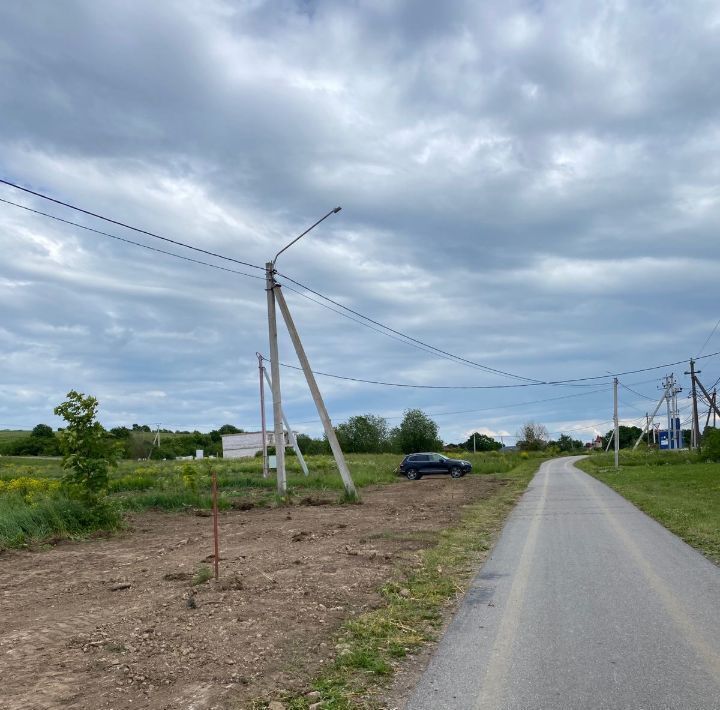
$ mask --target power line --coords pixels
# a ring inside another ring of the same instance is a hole
[[[519,375],[495,368],[455,355],[417,339],[360,313],[301,283],[284,274],[278,272],[278,275],[296,285],[344,310],[394,334],[461,362],[463,362],[491,373],[498,374],[508,377],[538,384],[546,384],[538,380]]]
[[[607,388],[603,388],[588,392],[583,392],[557,397],[528,401],[475,409],[454,411],[450,412],[424,412],[429,416],[435,417],[491,411],[498,409],[504,409],[549,402],[571,398],[589,396],[594,394],[607,392]],[[299,425],[304,424],[315,423],[320,420],[316,419],[294,422]],[[382,418],[390,421],[395,420],[402,419],[404,415],[398,416],[386,416]]]
[[[400,383],[366,379],[334,374],[321,371],[313,370],[314,374],[341,380],[382,386],[417,389],[424,389],[447,390],[451,389],[468,390],[505,389],[549,385],[563,384],[569,382],[586,381],[600,379],[600,376],[558,381],[538,382],[532,382],[498,385],[425,385],[405,383]],[[665,368],[684,363],[685,361],[678,362],[618,373],[618,375],[625,375]],[[281,362],[280,366],[301,371],[300,367]],[[720,355],[719,351],[702,357],[710,357]]]
[[[698,352],[698,356],[696,358],[700,355],[711,339],[720,326],[720,318],[716,323],[710,334],[707,338]]]
[[[202,265],[231,273],[261,280],[265,280],[265,277],[247,273],[225,267],[174,253],[99,230],[38,210],[1,198],[0,202],[13,206],[44,217],[100,235],[122,242],[193,263]]]
[[[518,375],[484,365],[461,357],[435,347],[362,314],[356,310],[352,309],[284,274],[277,272],[281,277],[338,307],[381,328],[457,360],[480,368],[487,371],[526,381],[526,383],[515,385],[478,386],[475,388],[492,388],[515,387],[538,385],[558,385],[604,379],[632,374],[636,374],[674,366],[684,364],[685,360],[615,373],[609,373],[602,375],[568,379],[543,381]],[[720,351],[697,357],[696,359],[707,358],[720,355]]]
[[[169,238],[160,235],[99,214],[69,203],[60,200],[0,178],[0,183],[70,209],[121,227],[195,251],[224,260],[230,261],[235,263],[264,271],[264,267],[206,250]]]
[[[279,272],[280,276],[335,306],[398,336],[453,360],[465,363],[491,373],[497,374],[524,381],[522,384],[508,385],[463,386],[426,386],[389,383],[345,377],[323,373],[315,373],[335,378],[388,386],[445,389],[497,389],[501,388],[546,385],[561,385],[605,379],[610,376],[620,376],[650,371],[684,364],[684,360],[660,365],[604,375],[560,380],[544,381],[519,375],[478,363],[438,348],[392,328],[344,305],[288,276]],[[264,271],[264,267],[196,247],[102,215],[0,178],[0,183],[59,205],[124,228],[217,258]],[[261,279],[264,278],[236,271],[155,248],[101,231],[0,198],[3,202],[40,215],[124,242],[191,262],[245,276]],[[699,355],[694,359],[702,359],[720,355],[719,351],[706,355]],[[703,346],[702,350],[720,325],[720,319]]]
[[[638,392],[621,382],[619,382],[620,386],[632,393],[643,398],[653,402],[656,401],[655,399]]]

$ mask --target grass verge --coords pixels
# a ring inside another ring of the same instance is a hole
[[[436,545],[421,552],[418,566],[400,571],[398,578],[382,587],[385,606],[347,621],[342,627],[335,641],[337,654],[331,666],[312,682],[312,689],[320,693],[323,710],[372,709],[382,707],[377,695],[386,685],[400,659],[434,639],[442,622],[442,613],[447,604],[464,592],[467,582],[490,547],[503,522],[541,463],[539,459],[520,462],[514,469],[497,478],[505,483],[488,497],[466,506],[459,525],[440,532]],[[287,710],[305,710],[319,698],[308,699],[304,694],[280,698]],[[267,701],[257,701],[253,708],[268,708]]]
[[[685,452],[653,452],[645,454],[638,452],[621,452],[619,472],[614,469],[612,455],[596,455],[577,463],[580,468],[610,486],[638,507],[716,563],[720,563],[720,464],[704,462]]]
[[[13,547],[19,547],[70,538],[82,537],[98,530],[110,531],[119,528],[123,520],[116,507],[110,504],[91,506],[82,501],[59,492],[49,495],[33,496],[29,498],[18,494],[0,496],[0,550]]]

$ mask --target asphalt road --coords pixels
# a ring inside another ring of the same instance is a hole
[[[720,569],[600,482],[573,467],[574,459],[564,458],[544,463],[509,519],[492,554],[478,574],[407,705],[407,710],[523,710],[544,709],[720,710]]]

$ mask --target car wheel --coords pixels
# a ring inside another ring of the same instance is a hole
[[[463,474],[462,470],[458,467],[454,467],[450,469],[450,474],[452,478],[459,478],[463,476]]]
[[[410,480],[418,480],[422,477],[416,469],[408,469],[405,474],[407,479]]]

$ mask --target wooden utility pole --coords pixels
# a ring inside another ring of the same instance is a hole
[[[277,283],[274,288],[274,294],[297,354],[323,426],[324,430],[332,451],[346,491],[348,495],[356,496],[357,494],[352,478],[318,387],[298,333],[280,287]],[[277,364],[276,355],[273,355],[273,384],[275,388],[275,368]]]
[[[715,414],[720,415],[720,411],[716,403],[715,390],[712,397],[711,397],[700,381],[700,380],[696,378],[697,385],[701,390],[705,397],[709,403],[711,408],[714,413],[713,415],[714,427],[715,425]]]
[[[271,376],[272,388],[274,424],[274,434],[276,458],[277,486],[278,492],[281,496],[285,496],[287,492],[287,486],[284,453],[284,441],[282,415],[280,381],[279,353],[276,314],[276,296],[275,291],[279,289],[274,277],[275,271],[273,262],[266,262],[266,282],[269,340],[272,378]]]
[[[618,379],[616,376],[613,381],[614,385],[614,465],[617,470],[619,467],[619,430],[618,407]]]
[[[691,358],[690,361],[690,371],[684,374],[690,374],[691,378],[692,415],[691,448],[695,449],[699,448],[700,444],[699,419],[697,404],[696,377],[696,374],[700,372],[695,370],[695,360]]]

